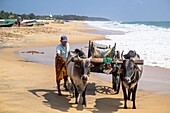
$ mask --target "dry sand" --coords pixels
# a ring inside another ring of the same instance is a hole
[[[94,30],[92,29],[84,28],[82,22],[77,22],[73,23],[69,23],[61,24],[55,24],[55,23],[43,26],[26,28],[28,27],[15,28],[17,27],[9,28],[0,28],[0,43],[1,47],[11,47],[9,48],[1,49],[0,52],[0,113],[57,113],[70,112],[77,113],[75,112],[92,113],[112,113],[116,112],[127,113],[131,113],[135,112],[141,113],[145,112],[150,113],[170,113],[170,95],[161,95],[155,94],[151,92],[142,91],[138,91],[137,94],[136,103],[137,109],[131,109],[132,102],[128,101],[128,109],[123,109],[123,94],[121,89],[119,94],[114,95],[112,90],[110,89],[111,83],[103,80],[95,76],[91,75],[87,92],[87,107],[83,109],[81,105],[74,105],[74,98],[70,98],[69,93],[64,91],[62,91],[64,95],[62,96],[58,96],[56,87],[55,78],[55,74],[54,67],[47,65],[40,64],[32,62],[28,62],[16,56],[15,52],[21,50],[25,48],[37,46],[50,46],[55,45],[59,43],[59,37],[64,34],[69,37],[69,42],[73,44],[76,43],[88,43],[88,40],[104,39],[104,37],[99,35],[89,34],[83,32],[85,31]],[[104,89],[101,88],[104,87]]]

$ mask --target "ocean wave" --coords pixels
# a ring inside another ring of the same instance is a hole
[[[126,52],[128,52],[130,50],[136,50],[136,52],[140,54],[141,58],[144,59],[145,63],[145,65],[155,66],[167,68],[170,68],[170,51],[167,50],[170,50],[170,29],[168,28],[164,28],[151,25],[137,24],[122,24],[119,22],[108,21],[106,22],[88,22],[87,21],[88,25],[105,30],[113,30],[122,31],[126,33],[123,35],[116,35],[118,34],[112,35],[107,35],[106,33],[106,38],[110,39],[111,40],[96,41],[96,43],[107,45],[111,45],[112,47],[112,44],[117,43],[117,49],[121,51],[123,50]]]

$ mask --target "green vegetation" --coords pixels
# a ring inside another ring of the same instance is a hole
[[[97,21],[109,21],[109,19],[98,17],[90,17],[86,16],[70,15],[53,15],[53,17],[50,17],[46,15],[42,16],[38,15],[33,14],[35,13],[25,14],[17,14],[10,12],[6,12],[3,10],[1,11],[0,12],[0,19],[16,19],[18,15],[21,15],[22,18],[27,19],[54,19],[58,20],[56,19],[65,20],[79,20],[83,21],[81,20]]]
[[[0,19],[16,19],[19,14],[17,14],[10,12],[11,13],[7,12],[6,12],[3,10],[1,11],[0,12]],[[24,14],[20,15],[23,17],[21,18],[28,19],[34,19],[37,17],[32,13],[28,14]]]

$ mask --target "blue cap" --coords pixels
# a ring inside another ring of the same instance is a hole
[[[61,41],[63,42],[67,42],[67,37],[65,36],[61,36]]]

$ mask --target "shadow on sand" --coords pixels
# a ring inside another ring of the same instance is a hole
[[[57,90],[39,89],[33,89],[28,91],[30,92],[36,96],[39,97],[43,96],[45,100],[42,101],[45,106],[50,107],[53,109],[55,109],[59,110],[63,112],[69,112],[67,111],[71,108],[74,108],[78,110],[79,111],[81,111],[85,108],[79,103],[76,107],[74,103],[69,103],[71,100],[71,98],[68,92],[68,95],[64,95],[60,96],[57,94]],[[94,108],[91,109],[91,107],[89,110],[93,112],[94,113],[101,113],[105,112],[110,113],[114,111],[116,111],[121,107],[118,107],[122,104],[120,103],[121,99],[107,98],[98,98],[100,99],[96,99]],[[88,85],[86,94],[89,95],[96,95],[96,91],[100,93],[108,94],[111,95],[115,95],[113,94],[111,88],[106,86],[94,86],[97,84],[93,83],[89,83]],[[88,109],[88,107],[84,109]],[[88,99],[87,102],[88,104]]]
[[[115,98],[98,98],[100,99],[96,99],[94,108],[93,113],[112,113],[118,111],[119,108],[120,110],[120,106],[123,104],[119,102],[123,99]]]
[[[57,94],[57,90],[53,90],[41,89],[36,89],[32,90],[29,90],[29,92],[30,92],[38,97],[42,97],[38,95],[38,93],[43,93],[43,94],[42,96],[44,97],[45,101],[42,101],[45,106],[50,107],[53,109],[57,109],[64,112],[67,112],[71,106],[69,103],[69,101],[72,99],[68,98],[68,95],[64,95],[60,96]]]

